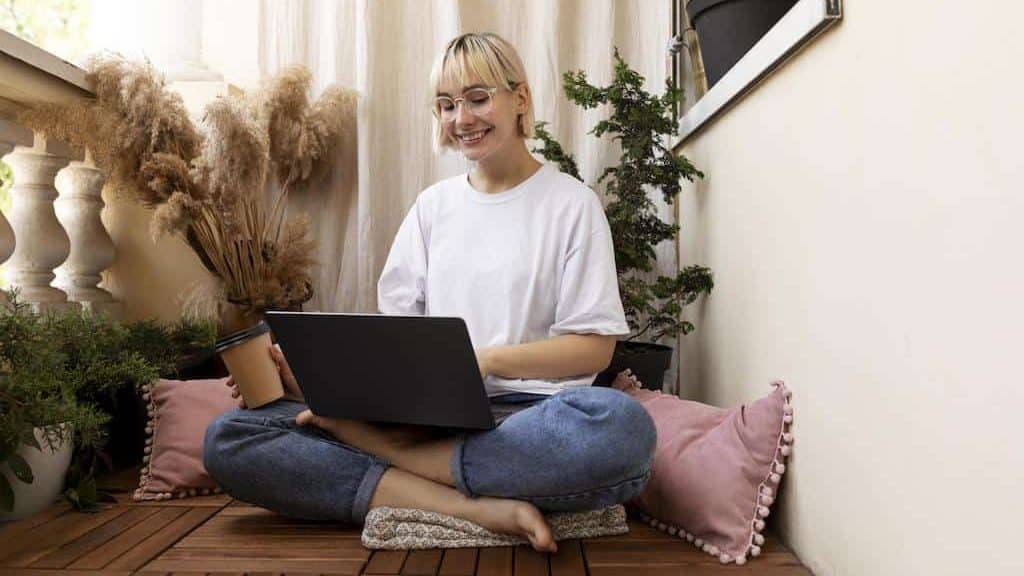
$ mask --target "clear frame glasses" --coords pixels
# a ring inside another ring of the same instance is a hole
[[[461,101],[467,111],[476,116],[486,115],[492,109],[493,95],[499,90],[498,86],[489,88],[473,88],[465,91],[463,96],[454,98],[447,96],[438,96],[435,100],[432,110],[435,116],[445,123],[454,121],[457,115],[458,106]]]

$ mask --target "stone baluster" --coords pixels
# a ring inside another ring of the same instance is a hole
[[[32,132],[0,117],[0,161],[18,145],[32,144]],[[0,265],[4,264],[14,251],[16,242],[13,229],[4,214],[0,211]]]
[[[101,314],[114,319],[120,319],[122,310],[120,305],[108,291],[98,287],[102,272],[114,261],[115,253],[114,244],[102,222],[101,215],[104,205],[102,194],[105,176],[93,163],[90,153],[87,150],[84,161],[73,161],[57,174],[55,183],[60,197],[53,203],[57,218],[70,239],[70,253],[62,265],[56,269],[56,280],[53,284],[65,292],[69,301],[80,303],[85,312]]]
[[[55,277],[54,269],[66,259],[70,250],[69,238],[55,215],[54,201],[58,194],[54,184],[56,175],[69,161],[65,155],[56,153],[61,149],[40,133],[35,133],[33,146],[15,146],[13,151],[2,158],[13,170],[14,184],[10,191],[12,203],[8,217],[16,239],[14,251],[5,266],[5,285],[20,289],[20,300],[30,304],[38,312],[68,308],[77,305],[68,301],[67,296],[63,291],[50,285]]]
[[[14,250],[15,246],[15,239],[13,230],[8,221],[2,212],[0,212],[0,266],[10,257]],[[0,160],[10,152],[12,151],[14,146],[3,141],[0,141]]]

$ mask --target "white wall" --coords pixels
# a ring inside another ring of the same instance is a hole
[[[701,262],[714,268],[717,286],[710,298],[688,313],[699,328],[682,343],[681,391],[720,405],[746,401],[767,393],[769,379],[782,376],[794,389],[796,446],[773,523],[815,574],[1024,574],[1024,556],[1018,552],[1024,517],[1024,434],[1016,418],[1024,414],[1024,377],[1021,372],[1024,281],[1024,170],[1019,137],[1024,133],[1024,4],[977,4],[912,0],[903,2],[846,2],[844,20],[684,147],[684,151],[709,177],[683,192],[680,262]]]

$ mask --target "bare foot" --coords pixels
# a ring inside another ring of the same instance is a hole
[[[538,509],[528,502],[510,499],[486,497],[481,497],[473,500],[472,510],[466,518],[494,532],[519,535],[527,538],[536,551],[556,553],[557,548],[551,529]]]

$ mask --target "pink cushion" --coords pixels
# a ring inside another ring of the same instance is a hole
[[[219,415],[238,406],[238,400],[231,397],[231,391],[225,384],[226,378],[202,380],[176,380],[160,379],[149,386],[143,388],[143,397],[149,401],[146,450],[139,488],[133,493],[136,501],[169,499],[214,493],[220,490],[206,471],[202,463],[204,433],[210,423]]]
[[[792,435],[787,431],[792,420],[789,392],[781,381],[773,382],[774,392],[750,404],[723,409],[640,388],[635,378],[623,371],[613,382],[613,386],[629,394],[644,406],[657,426],[657,443],[651,478],[643,493],[630,503],[653,526],[685,539],[724,562],[745,563],[748,556],[757,556],[764,541],[761,532],[785,470],[784,461],[791,449]]]

